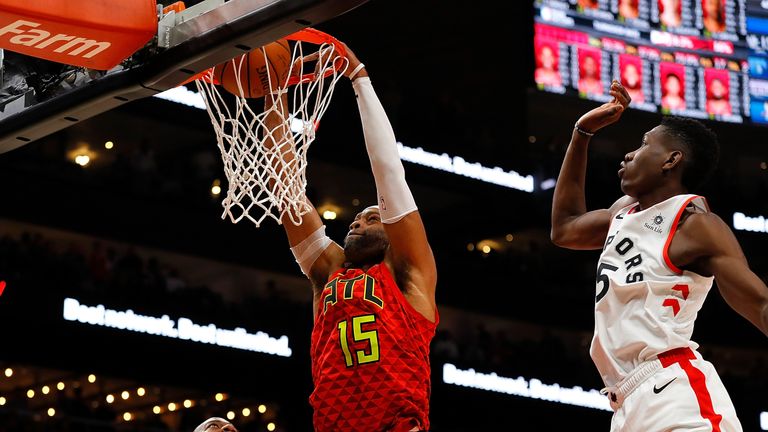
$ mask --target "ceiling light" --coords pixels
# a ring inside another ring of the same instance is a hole
[[[77,164],[84,167],[89,164],[91,158],[87,155],[82,154],[80,155],[75,156],[74,161]]]

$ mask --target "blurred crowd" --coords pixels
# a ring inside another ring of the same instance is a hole
[[[157,308],[172,305],[175,310],[202,317],[214,314],[239,325],[272,326],[285,333],[285,317],[305,317],[292,331],[303,331],[310,326],[307,306],[265,296],[270,290],[241,303],[228,303],[218,294],[179,273],[173,264],[142,255],[133,248],[115,249],[93,240],[88,249],[75,242],[63,243],[36,233],[26,232],[16,237],[0,232],[0,276],[12,282],[11,288],[35,287],[34,297],[61,293],[95,301],[107,301],[114,306],[121,304],[150,313]],[[601,383],[588,355],[590,333],[582,332],[576,337],[542,327],[530,334],[519,334],[514,329],[496,325],[492,331],[479,319],[469,320],[459,315],[443,325],[434,338],[432,346],[433,368],[439,368],[445,362],[480,371],[492,371],[502,376],[537,378],[547,383],[600,389]],[[57,431],[187,430],[207,412],[188,411],[188,418],[169,427],[157,418],[152,423],[124,422],[104,403],[86,403],[75,390],[61,393],[55,418],[51,419],[12,404],[0,408],[0,432]],[[729,359],[728,348],[704,347],[703,354],[717,365],[737,407],[744,408],[758,402],[753,397],[768,387],[768,366],[763,357],[755,356],[748,365]],[[463,329],[455,335],[450,329]]]

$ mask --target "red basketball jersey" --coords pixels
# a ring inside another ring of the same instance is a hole
[[[314,410],[315,432],[406,432],[416,428],[426,431],[429,427],[430,368],[429,359],[429,346],[437,324],[429,321],[408,303],[385,264],[381,263],[372,267],[366,272],[360,269],[340,269],[331,276],[322,293],[312,334],[311,351],[315,389],[309,400]]]

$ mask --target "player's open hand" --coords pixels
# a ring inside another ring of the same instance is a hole
[[[578,126],[585,131],[593,133],[605,127],[618,121],[624,111],[629,105],[631,98],[625,88],[616,80],[611,83],[610,94],[614,99],[590,111],[582,116],[578,121]]]

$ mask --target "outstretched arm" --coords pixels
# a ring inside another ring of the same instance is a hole
[[[352,78],[361,118],[366,145],[377,189],[377,199],[381,216],[390,244],[387,254],[387,260],[405,291],[406,298],[413,307],[428,319],[434,321],[436,317],[435,294],[437,276],[435,260],[429,244],[423,223],[405,179],[404,169],[399,156],[394,132],[383,108],[372,86],[366,71],[352,51],[347,46],[347,56],[349,60],[348,75],[358,71]]]
[[[761,279],[751,271],[739,243],[728,226],[716,214],[708,213],[706,214],[693,214],[682,224],[678,236],[682,234],[685,240],[682,244],[693,257],[692,269],[701,274],[713,275],[721,294],[729,306],[749,321],[768,336],[768,289]]]
[[[632,199],[628,197],[621,198],[609,209],[604,209],[587,212],[585,196],[585,182],[587,166],[588,146],[591,136],[600,129],[617,121],[631,100],[629,94],[618,82],[614,81],[610,93],[614,98],[611,102],[606,103],[582,116],[576,124],[557,181],[553,198],[551,240],[558,246],[573,249],[598,249],[602,248],[613,214],[620,209],[631,203]]]
[[[281,221],[287,235],[293,253],[302,270],[312,283],[316,294],[321,290],[331,272],[340,267],[344,260],[344,254],[342,248],[336,243],[331,241],[325,234],[325,227],[316,209],[310,203],[311,211],[303,216],[301,223],[297,225],[293,223],[291,216],[287,213],[282,216]],[[269,132],[265,141],[265,147],[273,149],[276,144],[280,148],[271,161],[277,172],[284,172],[291,169],[296,162],[296,156],[293,146],[289,125],[284,120],[287,116],[287,97],[284,93],[278,96],[265,95],[265,113],[264,126]],[[269,187],[276,187],[274,181]]]

